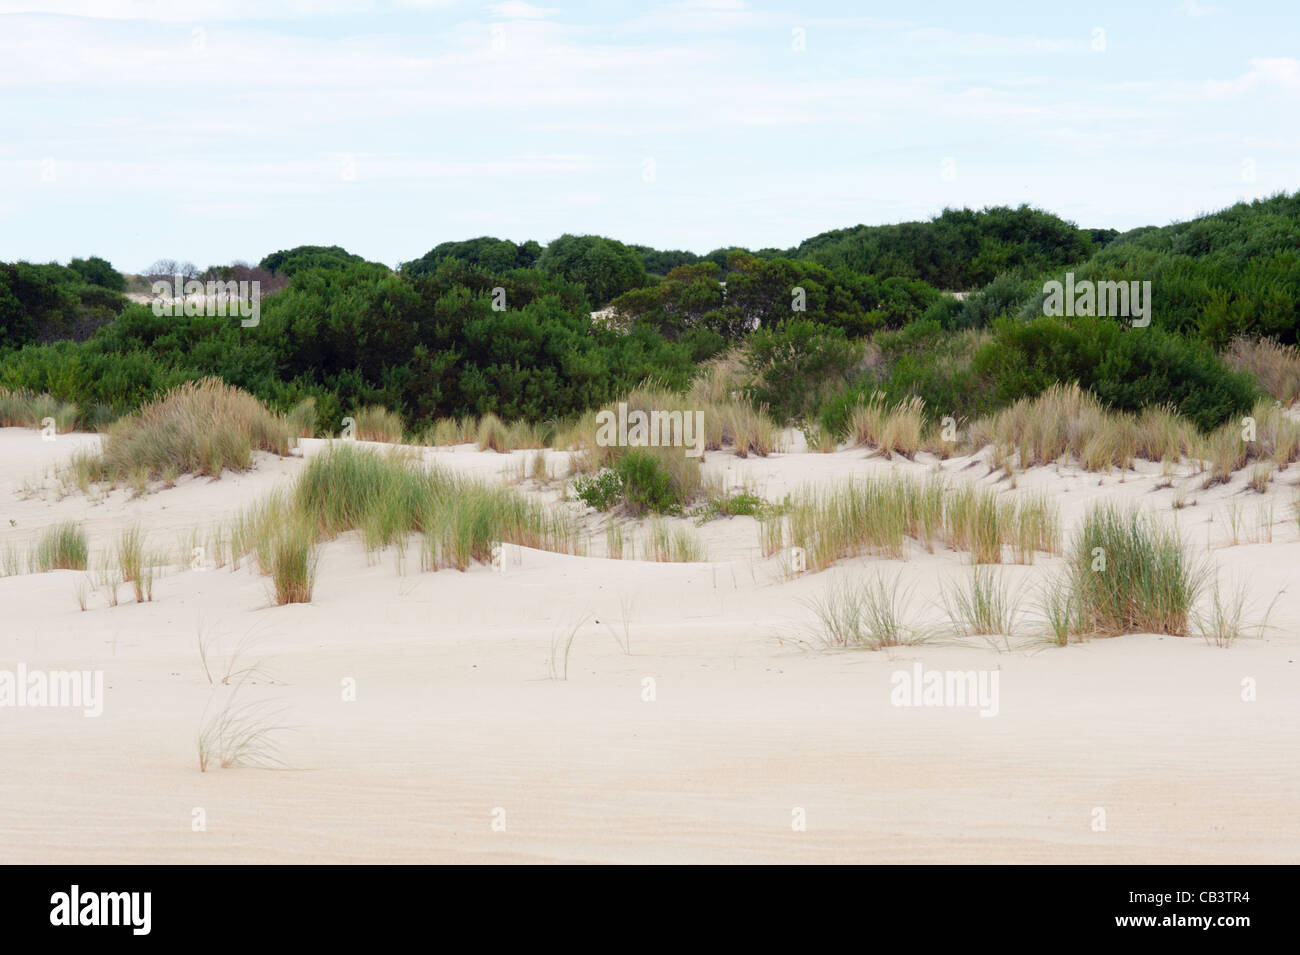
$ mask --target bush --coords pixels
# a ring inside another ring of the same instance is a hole
[[[619,460],[616,469],[622,483],[624,501],[633,514],[639,516],[649,511],[660,513],[680,513],[686,501],[685,489],[678,486],[672,475],[657,456],[643,449],[633,449]]]
[[[576,496],[589,506],[599,511],[607,511],[622,499],[623,483],[621,475],[613,469],[606,468],[591,476],[577,478],[574,482],[574,489]]]
[[[976,352],[974,370],[993,383],[999,406],[1039,394],[1052,384],[1076,382],[1092,391],[1109,407],[1135,412],[1149,406],[1169,404],[1206,431],[1248,410],[1257,397],[1251,376],[1227,369],[1208,347],[1154,327],[1129,328],[1107,318],[1078,318],[1070,320],[1041,316],[1031,321],[998,320],[995,324],[994,339]]]
[[[843,330],[803,320],[782,321],[774,330],[759,329],[751,336],[743,360],[747,373],[752,377],[751,398],[755,403],[767,405],[772,416],[780,421],[802,418],[817,408],[827,396],[842,389],[862,356],[862,346],[848,340]]]

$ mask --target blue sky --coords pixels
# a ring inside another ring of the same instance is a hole
[[[931,217],[946,206],[1031,203],[1093,228],[1163,224],[1250,198],[1300,188],[1300,23],[1296,2],[954,3],[831,3],[748,0],[624,3],[295,0],[0,0],[0,260],[51,261],[99,253],[129,272],[164,257],[215,265],[301,244],[336,244],[389,265],[417,257],[439,242],[481,235],[546,241],[564,232],[591,232],[664,248],[785,247],[826,229]]]

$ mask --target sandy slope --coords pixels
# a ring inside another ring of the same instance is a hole
[[[325,546],[313,604],[272,607],[266,582],[249,570],[171,568],[156,583],[153,603],[110,606],[101,587],[80,612],[71,571],[0,578],[0,667],[102,668],[108,688],[102,718],[64,709],[0,708],[0,862],[553,861],[1300,862],[1300,587],[1300,538],[1290,505],[1294,468],[1273,485],[1274,542],[1224,546],[1227,502],[1239,500],[1252,530],[1261,498],[1234,485],[1189,494],[1196,505],[1172,511],[1173,489],[1156,490],[1158,467],[1124,479],[1040,469],[1019,477],[1018,488],[1056,493],[1068,528],[1095,498],[1141,501],[1180,523],[1233,580],[1247,581],[1262,610],[1280,591],[1267,634],[1224,650],[1195,639],[1131,636],[1056,649],[1037,641],[1001,653],[974,639],[886,652],[826,653],[811,646],[808,599],[824,593],[832,574],[862,574],[866,560],[786,581],[779,560],[758,557],[756,523],[742,517],[700,527],[712,564],[670,565],[526,552],[504,571],[420,573],[414,555],[401,573],[393,550],[371,564],[351,535]],[[251,473],[191,481],[140,499],[57,494],[51,468],[95,436],[65,435],[50,444],[30,430],[0,429],[0,546],[24,546],[55,520],[84,519],[93,549],[107,546],[119,529],[139,520],[156,550],[185,554],[189,529],[217,523],[297,472],[302,459],[261,457]],[[204,710],[230,691],[207,683],[198,652],[199,631],[223,648],[211,665],[219,671],[234,650],[267,670],[247,695],[281,704],[292,730],[279,737],[289,770],[197,770],[196,741]],[[924,471],[928,465],[884,461],[847,451],[742,460],[710,454],[708,466],[775,499],[800,484],[895,467]],[[892,707],[890,674],[923,667],[998,672],[999,715],[982,719],[974,709]],[[966,572],[956,554],[918,552],[891,566],[915,584],[914,616],[939,621],[938,581]],[[428,453],[445,465],[488,477],[511,472],[510,457],[463,448]],[[553,643],[577,627],[566,681],[548,678]],[[1006,570],[1031,589],[1059,559]],[[990,481],[982,464],[945,463],[954,479]],[[1255,680],[1258,700],[1242,702],[1242,679]],[[341,700],[344,679],[356,680],[356,702]],[[207,831],[192,831],[194,808],[205,810]],[[594,521],[591,553],[602,553],[604,537]],[[1106,810],[1106,831],[1093,831],[1094,809]],[[494,809],[504,809],[505,831],[492,830]],[[791,828],[796,808],[805,814],[806,832]],[[1027,596],[1026,635],[1037,630]],[[626,621],[631,653],[619,648]]]

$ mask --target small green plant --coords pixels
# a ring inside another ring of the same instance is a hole
[[[574,482],[574,493],[583,502],[599,511],[608,511],[622,500],[623,482],[621,475],[613,469],[606,468],[591,476],[577,478]]]
[[[51,528],[43,534],[36,548],[32,569],[41,572],[58,569],[86,570],[88,558],[87,540],[83,529],[76,522],[65,522]]]
[[[676,486],[673,476],[658,457],[641,449],[634,449],[621,458],[615,466],[622,481],[623,498],[630,511],[635,515],[642,515],[648,512],[674,514],[680,513],[685,502],[681,490]]]
[[[116,546],[116,566],[120,573],[120,582],[132,584],[137,604],[151,599],[153,568],[146,555],[143,535],[138,525],[122,532]]]

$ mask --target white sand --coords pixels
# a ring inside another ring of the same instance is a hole
[[[1198,639],[1134,635],[1059,648],[1039,642],[1001,653],[975,638],[883,652],[828,653],[813,647],[808,599],[823,594],[832,577],[882,563],[915,585],[914,616],[938,621],[938,581],[967,572],[957,554],[914,552],[906,562],[848,561],[825,573],[784,580],[780,560],[759,558],[757,524],[747,517],[713,521],[698,530],[713,563],[678,566],[526,552],[506,571],[420,573],[414,552],[402,574],[391,549],[371,565],[353,534],[325,546],[313,603],[273,607],[266,580],[250,570],[169,568],[155,583],[153,603],[110,606],[101,586],[79,611],[73,571],[0,578],[0,668],[103,669],[107,690],[101,718],[57,708],[0,708],[0,862],[262,862],[445,861],[1300,862],[1300,590],[1300,536],[1290,503],[1298,469],[1281,472],[1266,498],[1243,491],[1244,473],[1229,486],[1188,494],[1197,504],[1176,512],[1154,466],[1141,474],[1100,476],[1044,467],[1019,476],[1017,491],[1051,490],[1068,530],[1096,498],[1140,502],[1177,521],[1233,580],[1248,583],[1259,615],[1276,596],[1269,632],[1222,650]],[[75,491],[60,499],[51,468],[97,438],[0,429],[0,545],[26,546],[57,520],[83,520],[95,551],[137,520],[178,565],[191,528],[213,526],[298,472],[302,459],[260,456],[253,472],[194,480],[133,500],[123,490],[94,501]],[[278,737],[288,770],[197,769],[196,742],[205,708],[230,691],[208,685],[198,653],[198,631],[268,671],[247,694],[282,705],[293,730]],[[707,466],[774,499],[805,483],[894,468],[925,472],[929,463],[887,462],[855,451],[745,459],[710,453]],[[999,715],[982,719],[974,709],[892,707],[890,675],[919,661],[925,668],[998,671]],[[1236,499],[1253,534],[1261,501],[1274,502],[1273,542],[1226,546],[1225,508]],[[482,477],[511,473],[514,457],[459,448],[426,456]],[[1024,633],[1040,630],[1030,592],[1061,559],[1005,570],[1026,585]],[[567,681],[548,678],[552,644],[586,616],[573,642]],[[983,464],[944,463],[951,477],[999,485]],[[592,518],[592,554],[603,553],[602,518]],[[1258,700],[1242,702],[1242,679],[1255,680]],[[356,679],[357,701],[341,701],[344,679]],[[192,831],[193,809],[205,810],[206,831]],[[655,701],[642,701],[645,678],[654,678]],[[505,809],[505,831],[492,830],[495,809]],[[794,810],[803,809],[807,831],[792,829]],[[626,613],[632,653],[619,648]],[[1105,831],[1094,831],[1095,809],[1105,809]]]

